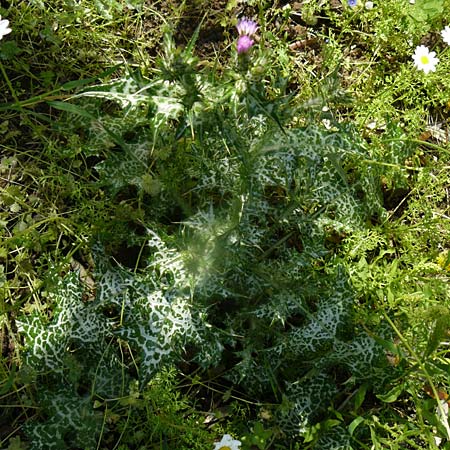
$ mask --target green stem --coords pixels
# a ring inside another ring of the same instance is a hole
[[[14,99],[16,103],[20,103],[13,86],[9,78],[1,61],[0,62],[0,69],[5,80]]]

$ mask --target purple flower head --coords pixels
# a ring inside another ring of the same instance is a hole
[[[357,6],[358,1],[356,0],[348,0],[348,5],[349,7],[353,7]]]
[[[237,50],[238,54],[246,53],[253,46],[254,42],[249,36],[245,35],[241,35],[238,39],[237,44]]]
[[[245,17],[242,17],[238,22],[236,27],[240,36],[245,36],[252,37],[256,32],[258,28],[258,26],[256,22]]]

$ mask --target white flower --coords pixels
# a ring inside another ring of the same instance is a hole
[[[241,443],[239,440],[234,440],[229,434],[225,434],[222,438],[222,440],[221,441],[214,444],[215,446],[213,450],[239,450]]]
[[[365,9],[369,10],[373,9],[374,5],[375,4],[371,1],[367,1],[365,4]]]
[[[11,32],[12,31],[9,27],[9,21],[5,19],[3,20],[1,20],[1,15],[0,18],[0,40],[7,34]]]
[[[414,63],[418,70],[423,70],[426,75],[431,71],[436,71],[436,66],[439,60],[436,56],[436,52],[430,52],[426,46],[421,45],[421,46],[416,47],[415,52],[413,56]]]
[[[446,44],[450,45],[450,26],[447,25],[441,32],[441,35],[443,40]]]

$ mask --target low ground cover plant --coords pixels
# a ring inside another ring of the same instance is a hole
[[[34,95],[25,95],[24,79],[16,83],[12,75],[23,72],[27,59],[21,59],[23,40],[2,48],[2,74],[9,92],[0,107],[4,111],[1,200],[4,243],[1,248],[3,353],[2,359],[3,447],[39,449],[156,448],[167,449],[283,449],[446,448],[450,439],[448,419],[448,327],[450,316],[448,290],[448,141],[445,137],[446,121],[429,123],[429,116],[445,117],[446,81],[439,78],[448,67],[448,32],[442,3],[424,1],[377,4],[354,2],[306,2],[269,5],[264,2],[218,2],[208,6],[217,14],[211,18],[197,14],[203,4],[168,3],[172,16],[160,16],[160,56],[113,65],[115,46],[90,74],[61,83],[52,75],[38,77]],[[132,33],[127,21],[145,23],[148,13],[158,13],[159,2],[86,2],[55,7],[60,21],[71,11],[82,21],[97,23],[94,45],[109,29]],[[227,56],[212,57],[202,42],[205,23],[227,29]],[[45,1],[26,7],[10,3],[10,22],[0,24],[5,39],[31,11],[50,12]],[[196,13],[198,20],[185,43],[176,43],[176,25],[168,19]],[[385,63],[373,67],[380,55],[399,57],[397,73]],[[67,40],[53,24],[54,42]],[[425,39],[439,40],[432,51]],[[292,28],[302,37],[291,43]],[[399,35],[411,30],[411,43]],[[19,56],[8,68],[12,53]],[[356,44],[358,54],[347,53]],[[236,13],[232,22],[225,12]]]

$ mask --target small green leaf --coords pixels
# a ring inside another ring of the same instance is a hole
[[[395,402],[402,393],[404,389],[403,385],[398,385],[391,389],[388,393],[384,394],[378,394],[377,397],[378,398],[382,401],[386,403],[390,403]]]
[[[9,445],[7,450],[23,450],[27,449],[27,445],[21,441],[21,440],[20,436],[18,436],[11,438],[9,441]]]
[[[354,404],[355,410],[359,409],[362,404],[364,401],[368,386],[368,384],[366,383],[362,384],[355,395],[354,400]]]
[[[348,429],[350,436],[353,436],[353,434],[356,428],[365,420],[364,417],[360,416],[358,416],[351,422],[348,428]]]
[[[222,399],[224,403],[228,401],[230,398],[232,393],[232,389],[231,388],[226,391],[225,392],[222,397]]]
[[[442,311],[442,315],[438,317],[435,321],[433,329],[429,336],[425,353],[425,357],[431,355],[438,347],[442,341],[446,338],[450,325],[450,313],[447,311]]]
[[[15,41],[11,40],[5,42],[0,45],[0,59],[7,60],[15,58],[15,57],[21,53],[22,53],[22,49],[20,49],[17,45]]]
[[[17,213],[21,211],[21,206],[17,203],[13,203],[9,208],[12,213]]]

